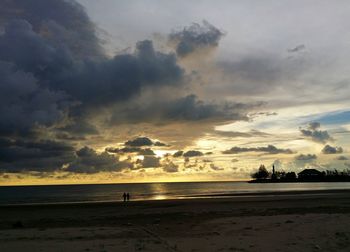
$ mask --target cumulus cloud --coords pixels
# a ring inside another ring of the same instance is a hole
[[[268,154],[291,154],[295,153],[291,150],[289,149],[282,149],[278,148],[273,145],[269,145],[265,147],[232,147],[231,149],[223,151],[223,154],[237,154],[247,152],[262,152]]]
[[[163,170],[166,172],[170,173],[174,173],[178,172],[178,165],[174,164],[173,162],[169,160],[165,160],[162,164]]]
[[[181,157],[182,156],[184,152],[180,150],[178,151],[176,151],[173,155],[173,157]]]
[[[190,150],[183,153],[184,158],[185,157],[190,157],[203,156],[204,154],[200,151],[192,150]]]
[[[127,154],[128,153],[136,153],[139,155],[155,155],[154,151],[153,150],[149,148],[131,147],[125,146],[127,147],[119,148],[109,147],[105,148],[105,151],[111,153]]]
[[[153,144],[152,140],[146,137],[139,137],[132,140],[127,140],[129,141],[125,142],[125,145],[130,146],[149,146],[153,145]]]
[[[180,31],[176,31],[172,32],[169,36],[169,41],[175,44],[177,53],[180,57],[184,57],[200,49],[211,48],[218,46],[219,40],[223,37],[224,33],[214,26],[208,22],[204,20],[202,24],[194,23]]]
[[[173,157],[183,157],[187,158],[194,157],[199,157],[204,155],[204,153],[200,151],[194,150],[190,150],[185,152],[183,151],[178,151],[173,154]]]
[[[139,168],[154,168],[159,167],[161,166],[160,162],[160,158],[152,156],[144,156],[144,158],[142,159],[138,159],[136,162],[136,166],[137,164]]]
[[[157,141],[155,143],[154,141],[154,146],[156,146],[160,147],[167,146],[167,144]]]
[[[321,124],[318,122],[311,122],[308,124],[308,128],[311,130],[318,130],[316,129],[320,128]]]
[[[315,154],[301,154],[297,156],[296,155],[295,160],[309,162],[307,161],[312,161],[318,158],[317,157]]]
[[[147,146],[155,146],[160,147],[167,146],[166,144],[159,141],[154,141],[147,137],[137,137],[137,138],[129,140],[123,144],[127,145],[126,146],[138,147]]]
[[[212,170],[219,171],[224,170],[224,168],[218,166],[212,163],[211,162],[210,167]]]
[[[120,161],[118,157],[114,155],[109,154],[106,152],[98,153],[93,149],[88,147],[84,147],[76,152],[76,159],[68,165],[65,171],[76,173],[93,173],[113,171],[117,172],[123,169],[128,168],[132,168],[132,164],[128,161]]]
[[[341,147],[334,147],[329,145],[325,145],[323,149],[322,148],[322,153],[325,154],[338,154],[343,153],[343,148]]]
[[[154,151],[152,149],[148,148],[144,149],[142,149],[137,153],[140,155],[145,155],[143,156],[150,155],[155,155]]]
[[[136,153],[140,151],[141,149],[142,148],[136,147],[126,147],[120,148],[110,147],[106,147],[105,150],[106,152],[113,153]]]
[[[311,122],[313,123],[309,123],[307,127],[305,129],[301,128],[300,129],[300,133],[301,131],[302,135],[309,138],[313,141],[321,143],[324,143],[328,141],[332,141],[333,139],[329,134],[327,131],[323,131],[319,129],[320,127],[320,123],[316,122]]]

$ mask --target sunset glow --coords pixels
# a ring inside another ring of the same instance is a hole
[[[4,1],[1,5],[0,14],[0,185],[115,183],[246,180],[263,163],[269,170],[274,164],[277,170],[298,172],[306,168],[350,170],[350,110],[349,58],[350,54],[348,26],[350,6],[347,2],[316,1],[254,1],[254,9],[251,1],[125,1],[104,0],[102,5],[100,1],[90,0],[62,1],[56,0],[53,7],[45,2]]]

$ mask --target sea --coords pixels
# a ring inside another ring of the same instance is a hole
[[[123,192],[127,192],[131,195],[131,200],[136,201],[181,199],[200,198],[225,197],[239,197],[252,194],[282,192],[303,191],[331,190],[342,189],[350,189],[350,182],[315,183],[258,183],[252,184],[245,182],[172,182],[170,183],[143,183],[121,184],[107,184],[53,185],[31,186],[0,186],[0,205],[33,204],[49,204],[66,203],[89,202],[106,202],[123,201]]]

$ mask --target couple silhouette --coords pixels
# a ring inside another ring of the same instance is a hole
[[[129,193],[125,193],[124,191],[123,196],[123,201],[125,202],[130,200],[130,194]]]

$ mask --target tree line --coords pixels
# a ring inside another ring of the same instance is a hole
[[[341,171],[336,170],[338,169],[331,170],[319,171],[315,169],[307,169],[297,174],[292,171],[288,172],[282,171],[277,171],[269,172],[264,165],[260,165],[257,171],[251,174],[251,178],[254,179],[252,182],[301,182],[305,181],[336,182],[345,182],[350,181],[350,170],[348,169]]]

